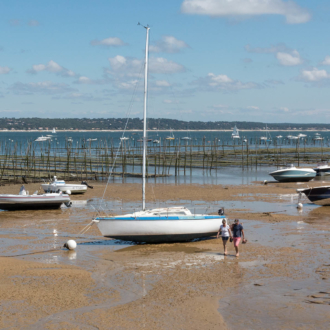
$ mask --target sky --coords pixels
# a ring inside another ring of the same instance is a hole
[[[266,123],[292,122],[297,123],[330,123],[330,44],[328,40],[330,33],[330,0],[169,0],[165,1],[149,0],[58,0],[54,1],[34,0],[1,0],[0,5],[0,117],[83,118],[143,117],[144,58],[146,31],[139,23],[150,26],[148,109],[148,117],[200,121],[260,121]]]

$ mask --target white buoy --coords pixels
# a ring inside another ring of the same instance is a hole
[[[266,185],[268,183],[267,180],[265,180],[262,182]]]
[[[69,195],[71,195],[71,190],[67,190],[66,193]]]
[[[64,247],[70,250],[74,250],[77,246],[77,244],[75,240],[68,240],[64,245]]]
[[[298,203],[297,205],[297,209],[302,209],[303,208],[303,204],[302,203]]]

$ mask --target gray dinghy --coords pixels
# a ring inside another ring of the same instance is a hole
[[[10,210],[12,211],[17,210],[40,209],[53,209],[60,208],[61,205],[64,204],[69,207],[71,204],[69,195],[65,194],[61,192],[57,193],[47,193],[38,195],[36,191],[33,195],[29,195],[23,186],[22,186],[18,195],[10,194],[0,194],[0,209],[5,210]]]

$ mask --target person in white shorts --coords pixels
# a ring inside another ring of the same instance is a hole
[[[222,239],[224,250],[224,255],[227,255],[227,249],[226,245],[229,238],[229,237],[232,238],[232,234],[229,226],[227,223],[226,219],[223,219],[222,221],[222,225],[221,225],[217,234],[217,239],[221,233]]]

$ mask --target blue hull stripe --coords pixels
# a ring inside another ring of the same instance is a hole
[[[215,236],[218,232],[211,232],[207,233],[196,233],[192,234],[166,235],[140,235],[142,236],[135,235],[113,236],[104,236],[110,238],[123,240],[126,241],[140,242],[149,243],[163,243],[182,242],[187,241],[198,238],[206,238],[211,236]]]

